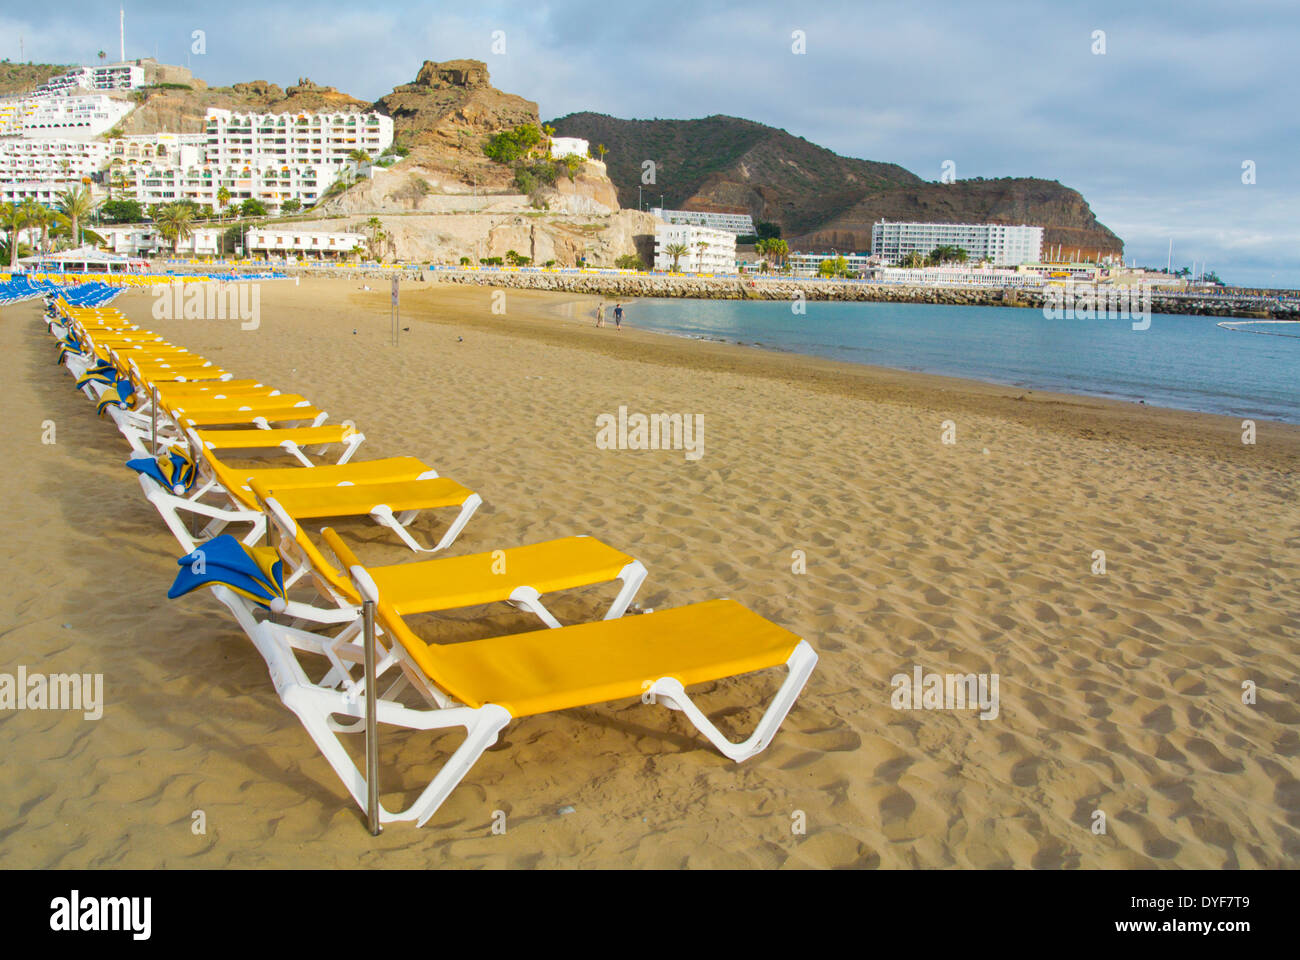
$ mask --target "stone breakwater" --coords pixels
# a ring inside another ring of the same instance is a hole
[[[801,296],[808,301],[851,301],[938,304],[965,306],[1009,306],[1041,309],[1051,300],[1043,291],[1012,288],[990,288],[889,285],[793,278],[778,279],[701,278],[619,275],[466,272],[437,272],[437,279],[446,282],[552,291],[602,296],[607,299],[680,298],[793,301]],[[1230,294],[1211,296],[1156,294],[1151,295],[1151,311],[1157,313],[1300,320],[1300,299],[1283,300],[1275,297]]]
[[[275,267],[286,274],[385,282],[396,276],[402,279],[545,291],[618,299],[659,298],[792,301],[801,296],[808,301],[844,301],[1018,307],[1042,310],[1051,299],[1040,289],[881,284],[801,278],[709,278],[619,274],[393,269],[354,267]],[[1218,294],[1151,294],[1151,311],[1157,313],[1300,321],[1300,296],[1280,296],[1271,292],[1230,289]]]

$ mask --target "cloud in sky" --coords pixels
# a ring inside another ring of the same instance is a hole
[[[1162,264],[1172,236],[1176,263],[1205,262],[1231,282],[1300,285],[1300,166],[1291,65],[1300,32],[1300,4],[1262,0],[1226,4],[1105,0],[1067,6],[1015,0],[790,4],[765,0],[705,4],[672,0],[648,6],[575,2],[412,4],[379,0],[358,4],[236,0],[187,10],[157,0],[127,0],[127,54],[187,64],[211,84],[263,79],[287,85],[302,75],[370,100],[413,78],[424,59],[485,59],[497,86],[538,102],[544,118],[587,109],[623,117],[699,117],[721,112],[781,127],[842,154],[900,163],[927,179],[937,179],[944,160],[953,160],[959,177],[1029,175],[1058,180],[1083,192],[1100,219],[1124,238],[1128,257]],[[89,63],[100,48],[117,57],[118,6],[104,0],[68,2],[0,14],[0,55],[18,59],[20,35],[27,60]],[[190,55],[191,31],[205,30],[207,54]],[[807,54],[791,53],[793,30],[806,32]],[[492,33],[505,31],[506,55],[492,54]],[[1244,160],[1255,161],[1256,184],[1241,183]],[[1095,30],[1105,30],[1106,53],[1093,54]]]

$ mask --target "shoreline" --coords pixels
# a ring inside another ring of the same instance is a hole
[[[488,298],[469,295],[465,288],[433,285],[403,298],[403,316],[444,325],[483,324],[486,329],[543,343],[669,366],[740,374],[807,387],[820,392],[872,401],[923,407],[938,414],[960,409],[1090,440],[1108,440],[1141,435],[1146,443],[1187,452],[1190,448],[1214,453],[1241,448],[1241,418],[1224,414],[1195,411],[1119,399],[1010,385],[970,378],[859,363],[731,341],[702,339],[636,327],[634,320],[617,333],[610,324],[597,330],[592,319],[571,315],[579,309],[593,309],[598,298],[576,299],[552,292],[520,291],[511,294],[508,315],[493,315],[486,309],[469,322],[456,308],[488,303]],[[1267,426],[1267,441],[1260,437],[1251,455],[1287,470],[1300,469],[1300,424],[1261,419],[1256,423]],[[355,292],[387,308],[388,292]]]
[[[1237,414],[1172,406],[1149,402],[1140,396],[1131,398],[1107,394],[1079,392],[1047,386],[1040,387],[911,367],[892,367],[879,364],[840,360],[760,341],[747,341],[638,326],[633,322],[627,328],[690,342],[724,344],[786,356],[822,359],[855,367],[862,366],[876,370],[935,377],[1028,392],[1050,393],[1064,397],[1099,400],[1165,410],[1241,419]],[[1221,322],[1217,325],[1231,332],[1255,333],[1276,336],[1300,338],[1300,322],[1285,320],[1240,320]],[[557,315],[565,319],[579,319],[573,313],[594,303],[598,298],[584,300],[566,300],[556,305]],[[1296,334],[1240,328],[1251,324],[1295,325]],[[1300,426],[1300,422],[1256,415],[1252,419],[1270,423]],[[661,298],[640,298],[620,301],[627,307],[635,306],[642,302]]]

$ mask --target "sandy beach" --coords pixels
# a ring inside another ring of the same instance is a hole
[[[591,326],[595,298],[510,290],[498,315],[490,288],[403,284],[400,346],[389,344],[389,292],[344,279],[264,282],[259,329],[244,332],[237,321],[154,320],[147,292],[114,301],[128,316],[236,372],[299,393],[367,434],[357,459],[412,454],[483,495],[485,503],[452,550],[460,554],[585,532],[637,556],[650,570],[637,602],[655,610],[728,595],[809,640],[822,660],[770,748],[739,766],[718,755],[679,715],[631,700],[514,721],[424,829],[397,823],[372,839],[358,809],[271,685],[261,658],[207,593],[166,600],[181,551],[141,493],[121,437],[75,390],[32,303],[0,310],[0,343],[10,367],[0,542],[10,597],[0,613],[0,668],[103,673],[106,705],[99,721],[68,712],[0,711],[0,866],[13,867],[1062,867],[1284,868],[1300,863],[1300,505],[1300,428],[1260,421],[1255,445],[1243,444],[1240,420],[871,368],[637,331],[634,304],[622,331]],[[703,453],[597,449],[596,416],[620,410],[703,415]],[[899,710],[891,706],[891,677],[923,672],[997,674],[1001,709],[987,720],[970,710]],[[386,732],[381,762],[386,790],[420,788],[459,736]],[[700,699],[735,737],[749,732],[780,678],[765,674],[711,685]],[[448,641],[533,628],[533,620],[503,608],[420,620],[421,629]],[[410,559],[380,529],[360,523],[339,525],[365,561]],[[567,594],[553,608],[565,622],[595,615],[610,590]],[[493,834],[494,811],[505,811],[507,832]]]

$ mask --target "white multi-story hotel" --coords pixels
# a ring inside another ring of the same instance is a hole
[[[153,133],[155,134],[130,135],[113,139],[108,142],[110,164],[119,162],[130,165],[142,164],[156,166],[169,166],[190,167],[203,162],[207,141],[207,134]]]
[[[85,90],[97,91],[135,89],[145,84],[145,72],[143,67],[135,62],[118,63],[79,67],[59,76],[53,77],[35,88],[35,94],[50,94],[69,93]]]
[[[659,219],[671,224],[686,224],[726,231],[734,235],[755,235],[755,228],[751,215],[701,211],[666,210],[662,208],[651,208],[651,214]]]
[[[132,110],[134,105],[128,100],[121,100],[102,94],[76,96],[50,96],[11,98],[0,101],[0,136],[49,137],[91,139],[109,130]]]
[[[561,159],[567,156],[576,155],[585,159],[589,156],[589,141],[579,138],[556,137],[551,139],[551,158],[556,159]]]
[[[367,239],[364,235],[356,233],[253,228],[248,235],[249,252],[262,252],[274,256],[294,257],[310,259],[339,259],[350,255],[354,248],[366,248]]]
[[[162,134],[121,138],[112,142],[113,176],[124,181],[126,191],[145,206],[187,200],[218,210],[221,189],[230,193],[230,203],[236,207],[249,198],[259,202],[271,213],[279,212],[286,201],[296,200],[305,208],[315,204],[340,175],[353,172],[358,165],[351,155],[359,149],[373,158],[393,144],[392,119],[375,113],[299,114],[241,114],[210,108],[204,135]]]
[[[373,159],[393,143],[393,120],[377,113],[283,114],[247,114],[218,109],[208,109],[206,127],[207,139],[205,163],[224,167],[312,166],[340,166],[350,162],[353,151],[364,149]]]
[[[229,204],[236,207],[249,198],[258,201],[271,213],[278,212],[287,200],[297,200],[304,208],[314,205],[341,171],[335,167],[317,167],[219,168],[213,165],[201,165],[187,168],[145,166],[141,165],[122,171],[126,193],[143,205],[168,204],[181,200],[190,200],[201,206],[215,210],[220,208],[220,193],[223,188],[230,194]]]
[[[5,138],[0,140],[0,183],[9,184],[31,181],[61,181],[79,183],[103,167],[109,155],[108,145],[102,142],[52,138],[47,139]]]
[[[879,221],[873,227],[872,253],[891,265],[896,265],[912,252],[927,256],[938,246],[954,246],[965,250],[971,261],[990,260],[994,266],[1011,266],[1040,261],[1044,228],[1024,225],[923,223],[910,223]]]
[[[678,258],[678,271],[689,273],[731,273],[735,271],[735,234],[726,231],[684,224],[657,224],[655,235],[655,270],[673,270],[674,257],[666,251],[668,247],[682,243],[688,250]]]
[[[17,203],[30,199],[50,207],[57,205],[59,195],[82,184],[61,180],[51,180],[37,181],[29,180],[9,183],[0,183],[0,203],[12,202]]]
[[[846,270],[861,276],[880,262],[872,256],[848,253],[844,254],[826,253],[813,254],[801,253],[793,253],[788,257],[786,262],[793,273],[797,275],[817,276],[823,261],[836,259],[840,257],[844,258]]]
[[[96,226],[94,231],[104,238],[104,246],[115,253],[133,256],[171,255],[175,252],[192,256],[216,256],[219,251],[221,229],[193,227],[190,237],[180,241],[178,250],[173,243],[163,239],[157,228],[151,224],[126,224],[128,225]]]

